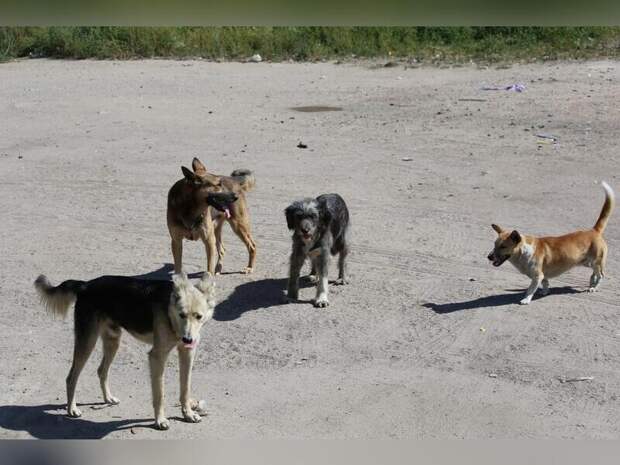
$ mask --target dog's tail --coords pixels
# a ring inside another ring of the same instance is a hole
[[[34,282],[35,288],[40,297],[42,303],[47,311],[52,314],[63,317],[67,315],[69,308],[76,300],[78,292],[82,290],[85,284],[85,281],[68,280],[63,282],[59,285],[54,287],[46,276],[40,275]]]
[[[615,203],[615,196],[613,191],[611,187],[604,181],[602,181],[602,186],[604,189],[606,194],[605,201],[603,206],[599,217],[593,228],[596,232],[602,233],[606,226],[611,213],[614,207]]]
[[[237,169],[231,173],[231,177],[236,178],[240,185],[242,191],[247,192],[251,191],[255,187],[256,183],[254,174],[250,170],[246,169]]]

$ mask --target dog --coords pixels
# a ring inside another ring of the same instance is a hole
[[[349,253],[349,212],[345,202],[339,194],[324,194],[314,199],[308,198],[294,202],[285,209],[285,213],[288,229],[293,231],[287,296],[287,300],[298,300],[300,271],[307,257],[311,258],[312,268],[310,274],[312,280],[316,275],[316,297],[313,302],[315,307],[325,307],[329,305],[328,298],[328,269],[330,256],[339,254],[339,274],[338,279],[334,284],[347,284],[346,265],[346,260]]]
[[[168,193],[167,223],[171,238],[171,244],[175,273],[182,273],[182,239],[195,240],[201,239],[205,245],[207,258],[207,272],[212,275],[221,273],[225,249],[222,238],[222,230],[225,220],[246,246],[249,256],[248,265],[242,272],[251,273],[255,266],[257,247],[252,236],[248,209],[245,193],[255,188],[255,178],[251,171],[243,169],[234,170],[230,176],[221,176],[208,173],[205,166],[195,157],[192,163],[192,171],[182,166],[183,178],[174,184]],[[215,204],[214,193],[228,196],[228,201],[222,209]],[[210,205],[215,208],[206,208]],[[214,260],[217,253],[217,262]]]
[[[613,190],[606,182],[601,182],[605,192],[605,201],[598,219],[591,230],[578,231],[558,237],[538,237],[523,235],[516,230],[511,231],[495,224],[491,225],[498,235],[493,249],[487,257],[496,268],[508,260],[522,273],[531,278],[531,283],[520,303],[524,305],[529,304],[538,288],[542,286],[541,293],[546,296],[549,292],[549,279],[556,277],[574,267],[580,265],[591,267],[593,271],[590,280],[589,292],[594,292],[598,287],[600,282],[604,275],[607,253],[607,245],[603,237],[603,233],[615,204],[615,196]]]
[[[103,358],[97,371],[100,381],[104,402],[108,404],[118,404],[119,400],[111,394],[108,382],[109,369],[119,346],[123,328],[139,340],[150,344],[149,361],[152,393],[156,427],[164,431],[170,426],[164,412],[164,395],[163,372],[169,352],[176,347],[178,351],[180,371],[180,400],[183,417],[187,422],[200,422],[202,416],[195,410],[199,404],[190,397],[192,364],[200,336],[200,329],[212,316],[215,305],[215,284],[204,279],[194,286],[184,274],[176,274],[171,281],[142,280],[136,278],[117,276],[104,276],[88,281],[67,280],[54,287],[44,275],[39,275],[34,284],[44,306],[50,313],[65,317],[71,305],[75,302],[74,315],[75,340],[72,366],[66,379],[67,393],[67,412],[70,417],[81,417],[81,412],[77,406],[75,392],[78,378],[100,336],[102,340]]]

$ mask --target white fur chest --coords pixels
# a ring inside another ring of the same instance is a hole
[[[521,247],[519,255],[514,255],[509,259],[512,264],[522,273],[532,278],[536,273],[536,265],[534,252],[535,252],[533,245],[525,243]]]

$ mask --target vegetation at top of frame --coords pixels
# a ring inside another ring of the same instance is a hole
[[[620,27],[169,27],[0,27],[0,60],[23,57],[123,59],[161,57],[172,58],[201,57],[208,59],[243,60],[258,52],[266,60],[278,61],[291,59],[301,61],[354,57],[365,58],[384,57],[407,58],[429,63],[476,61],[488,62],[549,59],[615,57],[620,56]]]

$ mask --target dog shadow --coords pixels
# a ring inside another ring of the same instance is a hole
[[[154,421],[150,419],[129,419],[101,422],[95,422],[79,418],[71,418],[66,415],[66,404],[46,404],[44,405],[26,406],[12,405],[0,406],[0,428],[13,431],[25,431],[35,438],[40,439],[100,439],[115,431],[137,428],[155,429]],[[77,404],[81,406],[102,406],[106,404],[100,403],[98,404]]]
[[[213,319],[219,321],[229,321],[237,319],[245,313],[251,311],[269,308],[288,304],[285,298],[285,292],[287,284],[287,278],[280,279],[265,279],[244,283],[236,287],[231,295],[217,305],[214,311]],[[307,277],[302,277],[299,282],[299,289],[316,286]],[[293,303],[312,303],[308,300],[297,300]]]
[[[421,306],[428,308],[439,314],[445,314],[460,311],[481,308],[499,307],[507,305],[518,304],[523,297],[525,289],[507,289],[508,293],[483,297],[467,301],[443,304],[431,303],[426,303]],[[543,296],[537,293],[532,300],[536,300],[553,295],[574,294],[584,292],[568,286],[550,288],[550,292],[547,296]]]
[[[174,273],[174,265],[171,263],[165,263],[160,267],[153,271],[138,275],[132,275],[133,278],[149,280],[171,280]],[[203,277],[204,272],[195,272],[193,273],[187,273],[188,278],[193,279],[199,279]]]

